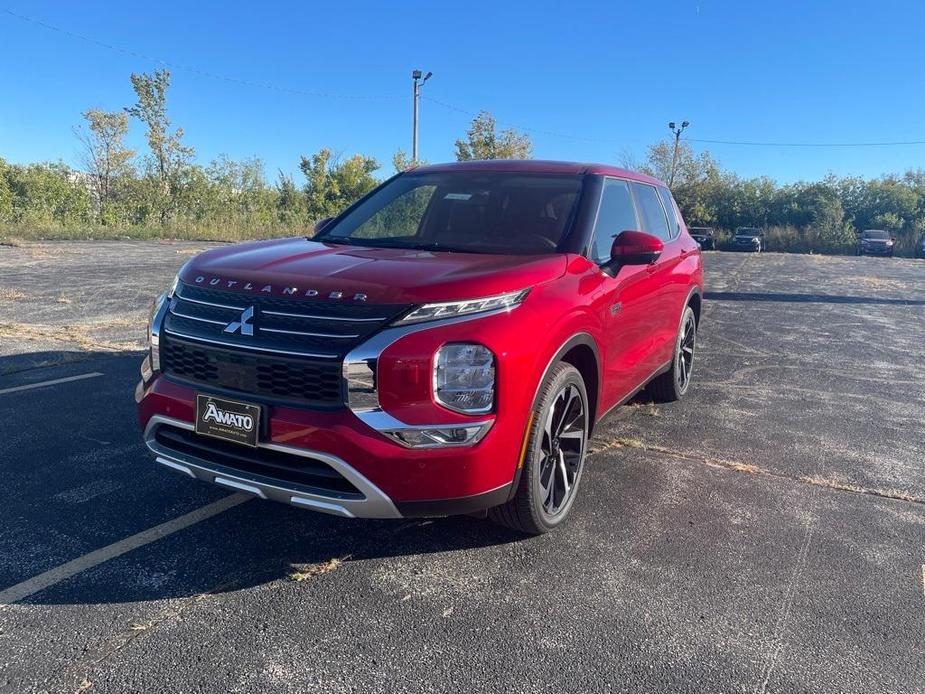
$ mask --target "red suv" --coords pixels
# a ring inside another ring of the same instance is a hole
[[[566,519],[580,484],[590,434],[604,415],[645,387],[660,401],[678,400],[688,389],[701,310],[702,259],[665,184],[651,178],[605,165],[533,161],[487,161],[422,167],[393,177],[333,219],[318,223],[314,237],[255,242],[213,249],[190,260],[152,308],[149,345],[136,395],[144,438],[159,463],[194,478],[261,497],[346,517],[393,518],[478,513],[530,534],[548,531]]]

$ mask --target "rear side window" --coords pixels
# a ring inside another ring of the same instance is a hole
[[[664,241],[670,241],[671,235],[666,216],[655,187],[647,184],[633,183],[633,187],[642,225],[641,230],[657,237]]]
[[[680,213],[675,203],[671,194],[667,188],[658,187],[657,191],[662,201],[667,214],[672,238],[676,238],[680,232],[681,228],[681,218]]]
[[[638,224],[631,194],[627,182],[617,179],[604,179],[603,189],[593,235],[593,246],[591,250],[592,260],[599,264],[606,262],[610,259],[611,248],[614,238],[624,231],[638,229]]]

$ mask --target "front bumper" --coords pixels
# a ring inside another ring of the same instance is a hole
[[[513,311],[469,321],[449,321],[398,334],[379,333],[375,339],[389,343],[350,354],[345,363],[375,376],[372,392],[368,381],[345,367],[344,384],[349,406],[334,410],[318,410],[289,403],[260,400],[265,412],[258,452],[266,456],[283,454],[287,475],[276,475],[272,463],[225,464],[221,455],[203,449],[204,438],[193,435],[192,449],[180,450],[157,438],[158,427],[171,426],[184,433],[193,430],[196,395],[207,394],[247,401],[247,393],[211,392],[208,385],[190,383],[159,372],[149,376],[136,390],[140,424],[147,444],[160,464],[191,477],[264,498],[347,517],[392,518],[407,516],[437,516],[476,512],[506,502],[510,496],[535,389],[523,386],[543,370],[534,364],[538,356],[522,337],[525,325],[536,321],[525,306]],[[429,391],[432,356],[443,343],[476,341],[502,356],[496,393],[496,414],[467,417],[436,406]],[[477,429],[477,434],[463,444],[409,446],[396,432],[440,427]],[[328,466],[352,487],[348,495],[298,480],[299,461]],[[244,447],[232,443],[231,457],[243,458]]]
[[[187,431],[195,429],[191,423],[155,414],[149,420],[144,435],[145,443],[155,456],[156,462],[195,479],[211,483],[233,491],[247,493],[262,499],[276,501],[344,517],[397,518],[401,516],[392,501],[375,485],[341,459],[321,452],[274,444],[261,443],[258,447],[290,455],[297,458],[308,458],[320,461],[329,466],[359,491],[359,495],[337,495],[321,493],[302,486],[287,484],[275,479],[225,466],[164,444],[157,435],[160,428],[169,427]]]

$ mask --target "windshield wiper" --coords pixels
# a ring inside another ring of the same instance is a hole
[[[332,237],[317,239],[321,242],[373,248],[398,248],[412,250],[437,251],[468,253],[483,253],[484,251],[441,244],[437,242],[431,243],[412,243],[399,239],[362,239],[350,237]]]

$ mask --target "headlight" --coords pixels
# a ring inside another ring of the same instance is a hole
[[[527,296],[529,289],[525,289],[484,298],[449,302],[426,304],[420,306],[404,317],[396,321],[394,325],[402,325],[497,310],[514,308],[521,303]]]
[[[436,352],[434,364],[434,396],[437,402],[451,410],[465,414],[483,414],[492,410],[494,403],[495,375],[494,356],[489,349],[479,344],[462,343],[445,345]]]

